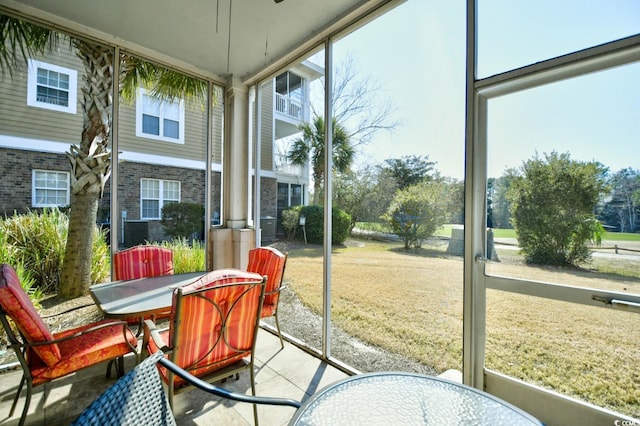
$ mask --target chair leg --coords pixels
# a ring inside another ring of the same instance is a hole
[[[254,367],[253,362],[250,367],[250,377],[252,393],[253,396],[256,396],[255,383],[255,374],[254,370],[255,366]],[[253,402],[254,424],[255,426],[259,426],[257,404]]]
[[[106,374],[106,378],[109,379],[111,378],[111,369],[114,364],[114,359],[110,359],[107,365]],[[116,369],[117,371],[117,366]]]
[[[277,309],[275,315],[274,313],[275,322],[277,330],[281,345],[281,349],[284,349],[284,346],[283,339],[279,323],[277,311]]]
[[[29,407],[32,394],[32,385],[30,381],[27,381],[27,391],[25,403],[21,416],[19,423],[19,426],[23,426],[25,423]]]
[[[23,374],[13,402],[10,411],[9,416],[10,418],[13,414],[17,405],[22,389],[26,380],[26,378]]]
[[[122,356],[117,358],[117,370],[118,378],[120,378],[124,376],[124,356]]]
[[[109,379],[111,378],[111,368],[115,366],[116,377],[119,378],[123,376],[124,376],[124,358],[123,356],[115,359],[112,359],[108,362],[106,372],[106,378]]]

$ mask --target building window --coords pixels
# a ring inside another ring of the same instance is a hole
[[[136,136],[176,143],[184,143],[184,127],[185,119],[184,104],[182,100],[172,102],[164,101],[152,96],[144,89],[140,88],[136,100]]]
[[[29,59],[27,95],[27,104],[30,106],[75,114],[76,113],[77,93],[77,72],[74,70],[38,61]]]
[[[161,219],[161,215],[162,207],[167,204],[180,202],[180,182],[176,181],[149,179],[141,179],[141,219]]]
[[[70,201],[70,190],[69,181],[70,177],[68,172],[51,171],[41,170],[32,170],[32,203],[33,207],[61,207],[68,206]]]

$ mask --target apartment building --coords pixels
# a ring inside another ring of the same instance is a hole
[[[99,209],[97,223],[107,226],[114,220],[120,221],[119,241],[124,246],[135,245],[145,240],[158,241],[167,238],[161,223],[162,207],[168,203],[183,202],[202,204],[206,203],[205,174],[207,155],[211,155],[211,197],[212,225],[225,225],[221,216],[224,108],[224,95],[222,87],[214,87],[210,128],[206,109],[201,105],[183,100],[173,102],[161,101],[151,95],[150,90],[140,87],[132,100],[122,97],[117,109],[118,161],[113,167],[118,176],[118,217],[110,217],[111,188],[108,182]],[[68,42],[62,41],[50,52],[30,59],[24,67],[0,75],[0,167],[3,173],[0,188],[0,213],[5,215],[50,207],[67,207],[70,202],[70,167],[66,155],[71,145],[79,142],[82,130],[81,91],[83,66]],[[261,95],[261,110],[270,112],[263,115],[260,147],[261,205],[260,225],[263,229],[263,240],[275,239],[282,210],[290,206],[305,204],[307,197],[309,175],[307,167],[293,167],[286,158],[287,145],[298,131],[298,125],[309,119],[309,82],[320,77],[323,70],[311,64],[301,64],[264,83]],[[207,131],[211,131],[212,147],[207,146]]]

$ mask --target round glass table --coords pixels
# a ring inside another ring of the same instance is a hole
[[[331,426],[364,424],[369,425],[474,425],[509,426],[524,425],[528,426],[543,425],[538,420],[520,409],[487,393],[468,386],[435,377],[409,373],[391,372],[356,375],[330,385],[310,397],[296,412],[288,425],[324,425]]]

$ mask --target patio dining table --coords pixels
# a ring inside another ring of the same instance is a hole
[[[106,317],[127,320],[134,320],[155,315],[166,312],[171,309],[173,289],[190,283],[203,276],[206,272],[189,273],[140,278],[131,280],[124,280],[98,284],[91,286],[89,290],[92,297],[97,306]]]
[[[288,426],[347,426],[356,424],[371,425],[433,425],[542,426],[541,422],[522,410],[490,394],[468,386],[433,376],[399,372],[383,372],[357,375],[344,379],[326,387],[310,397],[296,412],[290,421]]]

